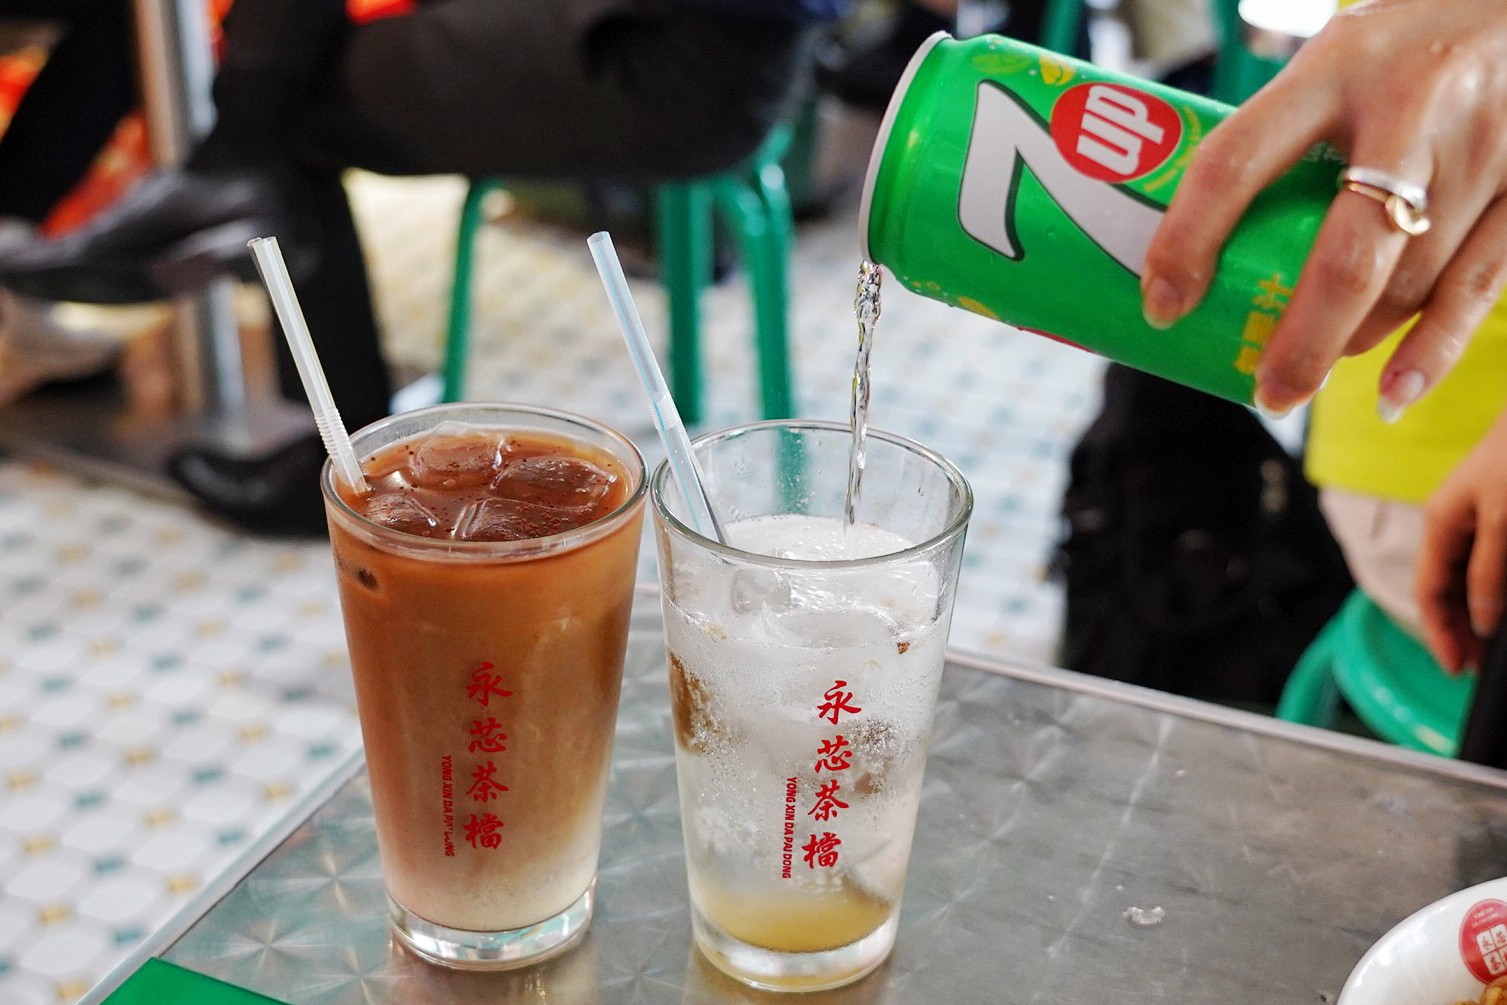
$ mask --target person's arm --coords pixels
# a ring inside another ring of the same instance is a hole
[[[1258,366],[1258,403],[1282,412],[1310,398],[1338,357],[1367,350],[1419,311],[1420,321],[1395,352],[1379,380],[1383,414],[1400,411],[1433,385],[1456,362],[1469,336],[1507,281],[1507,40],[1507,4],[1497,0],[1370,0],[1339,12],[1268,85],[1242,105],[1200,145],[1149,248],[1142,286],[1147,318],[1166,325],[1195,306],[1208,288],[1219,250],[1254,196],[1321,140],[1335,145],[1350,166],[1374,169],[1426,188],[1431,230],[1413,238],[1394,227],[1381,203],[1346,190],[1336,194],[1292,299]]]
[[[1494,425],[1430,498],[1425,507],[1425,531],[1416,571],[1415,590],[1428,646],[1443,666],[1452,671],[1479,666],[1486,641],[1500,624],[1507,599],[1507,408]]]

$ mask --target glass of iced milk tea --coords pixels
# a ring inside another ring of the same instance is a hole
[[[871,431],[860,506],[850,527],[843,515],[852,434],[846,425],[791,421],[737,427],[701,438],[694,447],[725,544],[693,531],[682,498],[664,465],[651,480],[663,594],[679,788],[695,941],[714,965],[750,985],[775,990],[817,990],[854,982],[883,962],[894,942],[972,493],[956,466],[915,442]]]
[[[373,491],[360,499],[335,481],[328,464],[322,480],[371,786],[378,842],[394,932],[408,947],[433,962],[460,968],[504,968],[530,963],[566,949],[585,932],[591,916],[605,795],[642,523],[645,473],[641,456],[625,437],[588,419],[542,408],[466,402],[391,416],[356,433],[352,441]]]

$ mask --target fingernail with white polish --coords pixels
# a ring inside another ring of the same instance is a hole
[[[1423,393],[1426,383],[1424,374],[1415,370],[1408,370],[1396,377],[1378,401],[1377,412],[1380,418],[1387,423],[1395,423],[1402,415]]]
[[[1483,602],[1469,602],[1469,613],[1473,632],[1480,638],[1487,638],[1493,633],[1500,618],[1500,612],[1497,606]]]
[[[1254,403],[1254,407],[1259,414],[1266,419],[1272,421],[1279,421],[1291,414],[1292,408],[1275,409],[1263,403],[1259,398]]]
[[[1167,281],[1158,277],[1152,277],[1145,286],[1143,298],[1143,314],[1147,323],[1153,328],[1162,329],[1168,328],[1181,317],[1182,312],[1180,295],[1175,287]]]
[[[1263,379],[1262,375],[1258,374],[1253,406],[1262,417],[1275,421],[1284,418],[1292,412],[1297,403],[1301,402],[1300,396],[1294,394],[1288,385],[1284,382],[1270,378]],[[1278,400],[1287,404],[1272,404],[1273,391]]]

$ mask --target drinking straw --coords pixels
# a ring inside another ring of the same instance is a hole
[[[692,530],[725,543],[725,535],[711,509],[686,430],[650,345],[610,235],[603,231],[591,235],[587,242],[626,342],[630,357],[648,395],[653,418],[665,449],[670,470],[687,505]]]
[[[315,424],[339,478],[359,495],[366,495],[370,490],[329,388],[276,238],[260,237],[249,240],[248,245],[289,345],[313,413]]]

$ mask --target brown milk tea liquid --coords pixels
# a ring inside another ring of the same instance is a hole
[[[642,515],[641,501],[626,518],[543,547],[530,540],[575,531],[616,512],[639,487],[619,459],[593,446],[538,431],[510,432],[444,423],[428,435],[384,447],[362,464],[374,491],[363,500],[341,493],[346,506],[399,534],[383,533],[331,505],[331,535],[372,788],[379,846],[389,894],[406,909],[431,922],[451,928],[499,932],[533,925],[567,908],[585,892],[595,873]]]

